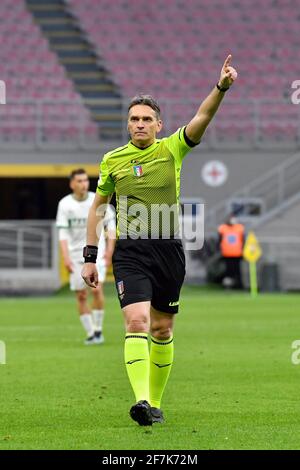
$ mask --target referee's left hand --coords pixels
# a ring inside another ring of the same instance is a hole
[[[82,268],[81,275],[85,282],[89,287],[96,288],[98,285],[98,272],[95,263],[85,263]]]
[[[237,73],[236,69],[231,66],[230,65],[231,60],[233,55],[229,54],[226,59],[221,70],[220,78],[218,83],[220,87],[225,88],[229,88],[237,78]]]

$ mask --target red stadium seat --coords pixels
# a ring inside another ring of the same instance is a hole
[[[0,36],[1,40],[0,57],[0,64],[1,80],[5,80],[9,94],[9,102],[12,103],[16,100],[30,100],[38,101],[48,99],[51,103],[56,100],[77,101],[76,110],[73,114],[77,120],[83,118],[83,122],[93,125],[88,111],[80,102],[80,95],[74,90],[73,82],[66,77],[64,67],[59,64],[56,56],[50,49],[48,41],[44,36],[28,10],[24,0],[0,0],[0,17],[6,21],[0,21]],[[6,116],[10,121],[1,123],[1,140],[17,142],[35,140],[38,125],[37,112],[41,113],[42,122],[47,119],[47,108],[25,104],[11,104],[1,108],[1,116]],[[71,129],[71,124],[66,122],[67,133],[56,133],[55,138],[60,135],[63,140],[74,137],[75,130]],[[56,119],[66,113],[66,105],[57,105]],[[48,141],[53,134],[46,134]]]

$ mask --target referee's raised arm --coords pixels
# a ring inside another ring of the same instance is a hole
[[[186,128],[186,135],[191,141],[197,143],[199,142],[207,127],[217,111],[226,91],[229,89],[237,77],[237,72],[230,64],[232,56],[228,55],[223,65],[218,83],[202,103],[199,108],[196,114],[189,123]]]

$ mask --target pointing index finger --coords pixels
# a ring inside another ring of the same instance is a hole
[[[223,68],[228,67],[230,63],[232,56],[233,55],[229,54],[226,59],[224,63]]]

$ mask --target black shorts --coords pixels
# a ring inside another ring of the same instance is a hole
[[[178,312],[180,291],[185,277],[185,257],[182,245],[181,240],[177,239],[159,239],[155,240],[151,239],[141,239],[137,240],[127,239],[117,241],[113,257],[113,270],[121,308],[133,303],[144,301],[151,301],[151,305],[156,309],[163,312],[174,314]]]

